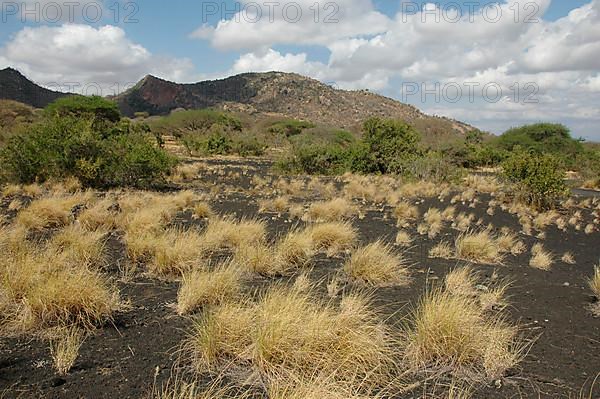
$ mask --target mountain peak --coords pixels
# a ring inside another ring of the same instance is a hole
[[[9,67],[4,69],[0,70],[0,98],[17,101],[37,108],[42,108],[55,100],[68,94],[53,91],[42,87],[36,84],[23,75],[19,70]]]

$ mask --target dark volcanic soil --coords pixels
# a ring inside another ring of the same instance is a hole
[[[515,282],[509,292],[511,305],[509,312],[512,319],[520,323],[526,336],[536,340],[522,363],[503,380],[479,390],[474,398],[600,398],[600,382],[590,391],[593,379],[600,373],[600,319],[593,318],[587,308],[593,300],[586,279],[591,276],[600,256],[600,233],[585,234],[570,227],[567,234],[550,225],[545,231],[544,247],[555,254],[556,260],[550,272],[529,268],[530,248],[539,239],[519,234],[529,250],[518,256],[508,256],[502,266],[474,265],[486,277],[494,272]],[[0,390],[2,398],[109,398],[113,399],[142,398],[151,390],[154,380],[159,384],[166,380],[178,356],[178,350],[192,322],[190,318],[177,316],[173,308],[179,283],[161,281],[138,276],[133,281],[119,284],[123,298],[130,302],[129,308],[116,316],[114,323],[105,326],[86,339],[74,368],[67,377],[58,377],[51,366],[48,344],[45,340],[28,338],[5,338],[0,340]],[[415,239],[414,246],[404,253],[412,263],[414,282],[408,287],[379,289],[375,291],[376,302],[390,318],[389,323],[399,322],[407,315],[426,289],[426,282],[442,279],[446,272],[457,265],[457,261],[428,258],[429,249],[442,240],[453,242],[458,232],[448,227],[434,240],[418,234],[414,223],[408,230]],[[267,175],[269,164],[257,161],[211,161],[210,165],[226,164],[225,170],[240,171],[239,166],[249,165],[254,169],[233,177],[207,173],[202,179],[191,183],[195,190],[207,192],[213,182],[239,189],[235,191],[220,190],[211,205],[220,213],[235,214],[239,217],[257,215],[256,198],[242,191],[251,187],[250,179],[254,174]],[[398,230],[389,214],[392,209],[371,207],[364,219],[354,219],[353,224],[360,229],[361,244],[381,239],[392,242]],[[480,204],[474,209],[456,203],[457,211],[471,212],[496,228],[507,226],[516,233],[521,229],[516,217],[498,209],[493,217],[486,214],[488,196],[482,196]],[[331,259],[320,256],[314,261],[312,274],[316,280],[335,274],[343,262],[343,258]],[[288,221],[288,215],[261,214],[261,218],[268,222],[270,235],[274,236],[290,228],[294,223]],[[108,271],[117,277],[116,262],[122,262],[123,252],[116,238],[107,245],[113,253]],[[419,206],[422,214],[432,207],[443,209],[450,204],[433,197]],[[569,266],[559,260],[567,250],[573,254],[577,263]],[[401,398],[422,398],[422,386]],[[187,216],[182,214],[177,223],[182,224],[191,223]],[[583,210],[586,220],[590,218],[589,211]]]

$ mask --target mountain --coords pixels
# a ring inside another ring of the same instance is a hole
[[[54,91],[44,88],[36,84],[27,78],[18,71],[11,68],[0,70],[0,99],[12,100],[41,109],[56,99],[69,95],[68,94]]]
[[[147,112],[151,115],[164,115],[176,109],[196,109],[210,107],[233,111],[252,113],[272,113],[292,118],[301,119],[349,130],[358,130],[363,121],[370,116],[379,116],[404,120],[418,128],[431,141],[444,141],[448,138],[460,136],[474,128],[469,125],[446,118],[426,115],[415,107],[365,90],[357,91],[339,90],[313,79],[292,73],[269,72],[265,73],[246,73],[219,80],[206,81],[190,84],[177,84],[149,75],[142,79],[137,85],[115,98],[124,115],[133,116],[135,112]]]

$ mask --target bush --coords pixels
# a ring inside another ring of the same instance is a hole
[[[248,138],[240,138],[233,141],[232,147],[232,151],[243,157],[250,156],[259,156],[263,155],[265,151],[268,146],[263,142],[259,141],[256,137],[252,137]]]
[[[341,147],[334,145],[328,146],[304,146],[294,147],[292,153],[286,158],[277,162],[275,167],[282,172],[287,173],[303,173],[310,174],[331,175],[340,174],[347,170],[347,152]]]
[[[562,124],[538,123],[510,129],[501,135],[497,140],[497,144],[500,149],[511,151],[517,146],[526,150],[535,152],[539,154],[544,153],[551,153],[561,157],[567,167],[573,168],[578,166],[574,161],[577,155],[583,153],[583,146],[581,142],[572,138],[569,129]]]
[[[242,122],[236,117],[227,113],[209,109],[203,109],[201,110],[190,110],[174,112],[165,117],[153,122],[151,126],[152,130],[160,133],[173,135],[178,138],[183,138],[191,134],[203,134],[217,130],[225,132],[242,131]]]
[[[76,95],[61,98],[48,105],[43,112],[48,118],[61,117],[75,117],[87,119],[92,119],[96,122],[105,121],[115,123],[121,120],[121,115],[116,103],[98,96],[83,96]]]
[[[175,163],[174,159],[156,145],[144,125],[134,124],[128,121],[113,122],[112,113],[102,111],[96,112],[76,111],[82,109],[92,109],[94,104],[101,103],[95,99],[87,103],[88,108],[76,106],[68,108],[79,101],[64,102],[62,98],[56,103],[51,104],[45,112],[47,118],[26,130],[10,138],[5,148],[0,151],[0,161],[4,180],[22,183],[30,183],[43,181],[53,178],[77,177],[85,187],[101,187],[122,186],[145,187],[162,182]],[[77,110],[72,112],[66,109]],[[105,109],[101,106],[97,109]]]
[[[287,120],[281,121],[275,123],[270,126],[269,131],[272,133],[284,135],[285,137],[289,137],[294,136],[300,134],[303,130],[315,127],[313,123],[306,121],[302,121],[290,119],[291,120]]]
[[[366,145],[375,166],[367,168],[382,173],[396,173],[401,174],[404,168],[402,162],[409,158],[420,155],[420,151],[418,145],[420,139],[418,133],[409,125],[404,122],[390,119],[371,118],[366,120],[363,126],[364,135],[362,140]]]
[[[503,163],[504,174],[506,178],[517,186],[517,193],[525,202],[540,209],[548,208],[554,205],[556,201],[566,194],[567,188],[564,182],[564,169],[562,163],[556,156],[549,154],[538,154],[521,150],[517,150],[514,154]]]

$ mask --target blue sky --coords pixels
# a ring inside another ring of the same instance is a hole
[[[140,2],[83,0],[74,9],[74,19],[68,20],[63,2],[24,0],[30,12],[25,16],[22,2],[2,2],[2,18],[0,22],[0,67],[14,66],[39,83],[52,87],[77,81],[73,87],[97,87],[106,95],[111,90],[121,90],[148,73],[184,83],[249,71],[281,70],[300,73],[348,89],[367,89],[411,103],[428,112],[464,120],[484,129],[499,133],[511,126],[542,120],[565,123],[572,128],[574,135],[600,141],[600,73],[600,0],[482,0],[469,20],[470,1],[436,1],[339,0],[318,2],[319,18],[315,20],[313,0],[278,1],[274,14],[261,0],[263,15],[252,22],[244,18],[253,15],[247,1],[238,3],[232,1],[200,2],[177,0],[168,2],[148,1]],[[282,17],[281,7],[299,6],[303,11],[303,17],[294,22]],[[448,22],[446,13],[450,4],[460,7],[462,18]],[[482,91],[483,87],[501,91],[503,95],[493,101]],[[102,17],[95,21],[83,17],[85,6],[89,16],[101,7]],[[62,7],[63,18],[50,22],[55,5]],[[498,19],[482,17],[482,11],[503,11]],[[455,103],[448,93],[457,87],[463,91]],[[421,91],[426,89],[437,91],[441,100],[433,94],[423,97]],[[406,96],[407,87],[419,87],[418,93]],[[472,98],[466,92],[470,85],[477,85]],[[236,17],[232,14],[236,4],[244,12]],[[333,11],[334,21],[324,22],[326,14]],[[441,22],[431,17],[437,13],[442,16]],[[207,15],[212,6],[217,15]],[[222,10],[230,10],[229,15],[221,15]]]

